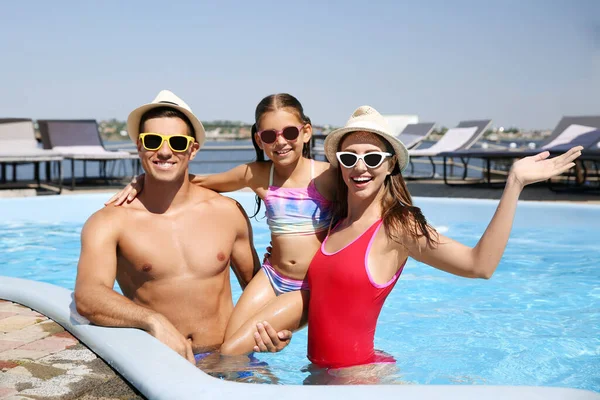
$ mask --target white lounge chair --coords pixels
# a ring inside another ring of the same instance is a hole
[[[31,119],[17,118],[12,118],[8,119],[0,119],[0,180],[3,184],[7,182],[7,176],[6,165],[12,165],[12,181],[17,182],[17,168],[19,165],[30,164],[34,164],[34,176],[39,188],[41,184],[40,175],[40,163],[46,162],[46,174],[47,182],[51,183],[51,167],[50,163],[55,162],[58,166],[58,182],[59,194],[62,188],[62,162],[63,158],[61,154],[51,150],[45,150],[40,148],[35,138],[35,130]]]
[[[431,175],[423,177],[408,176],[407,178],[411,179],[434,178],[436,173],[435,163],[433,157],[439,157],[442,153],[460,150],[461,149],[468,149],[476,143],[491,124],[491,120],[477,120],[475,121],[462,121],[456,128],[452,128],[447,131],[438,142],[428,148],[420,148],[420,145],[415,149],[410,149],[409,154],[411,159],[425,157],[429,159],[432,166],[432,171]]]
[[[100,170],[101,178],[105,180],[109,179],[107,172],[107,161],[130,160],[138,160],[138,156],[124,151],[109,151],[104,148],[100,137],[96,120],[38,120],[40,131],[45,148],[54,150],[60,154],[66,159],[71,160],[71,188],[75,188],[75,161],[83,161],[84,171],[84,179],[87,179],[86,163],[89,161],[98,161],[100,164]]]
[[[408,149],[414,148],[420,144],[433,130],[435,123],[416,123],[414,124],[408,124],[404,129],[398,136],[398,137],[406,147]]]
[[[562,118],[550,135],[537,149],[463,149],[445,152],[441,155],[444,159],[444,180],[446,184],[451,185],[446,169],[446,162],[447,158],[460,158],[464,167],[464,172],[461,180],[466,181],[466,171],[470,159],[480,159],[484,161],[484,167],[483,178],[472,183],[484,183],[491,185],[491,176],[492,162],[501,162],[503,166],[509,165],[510,161],[516,159],[531,155],[535,155],[543,150],[548,150],[555,153],[565,151],[563,145],[571,144],[576,145],[580,139],[593,137],[589,134],[600,129],[600,116],[568,116]],[[504,182],[498,182],[500,185]]]

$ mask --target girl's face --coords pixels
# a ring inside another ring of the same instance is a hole
[[[382,163],[374,168],[368,167],[362,159],[359,159],[354,166],[348,168],[338,162],[344,182],[348,188],[348,195],[352,197],[365,198],[369,198],[376,195],[383,187],[386,176],[390,174],[393,169],[395,158],[394,156],[388,156],[383,159]],[[366,132],[352,132],[343,139],[340,148],[340,152],[347,152],[362,155],[373,152],[388,152],[382,138],[374,134]]]
[[[288,165],[295,163],[301,157],[304,144],[309,141],[312,135],[312,129],[310,124],[305,124],[294,114],[284,110],[278,110],[264,113],[257,126],[256,141],[258,145],[275,164]],[[294,135],[298,132],[297,138],[291,139]],[[275,136],[275,140],[273,142],[273,136]]]

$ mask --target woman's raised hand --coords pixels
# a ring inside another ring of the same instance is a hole
[[[112,204],[116,206],[120,206],[126,202],[131,202],[142,191],[144,182],[144,174],[134,177],[130,183],[124,188],[109,199],[104,205],[107,206]]]
[[[548,158],[550,153],[545,151],[534,156],[524,157],[513,164],[509,176],[511,176],[523,187],[529,184],[546,180],[554,176],[560,175],[575,166],[574,160],[578,158],[581,154],[583,147],[577,146],[572,148],[568,151],[560,155],[553,158]]]

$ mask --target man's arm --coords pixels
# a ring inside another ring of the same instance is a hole
[[[116,327],[131,327],[145,330],[186,358],[193,360],[193,356],[190,344],[164,316],[150,309],[138,305],[129,299],[113,290],[117,269],[117,250],[119,231],[119,219],[114,215],[122,210],[106,208],[94,214],[85,224],[81,236],[81,252],[78,268],[74,297],[78,313],[97,325]]]
[[[237,209],[232,219],[236,222],[232,225],[236,227],[236,238],[232,250],[231,257],[231,265],[242,289],[244,289],[251,279],[260,269],[260,261],[253,244],[252,228],[248,217],[243,208],[239,203],[235,202]]]
[[[111,218],[111,209],[108,213],[103,210],[94,214],[84,225],[81,235],[81,252],[78,266],[75,290],[75,302],[79,313],[95,324],[104,326],[125,327],[132,327],[146,330],[150,329],[150,320],[153,313],[152,310],[142,307],[120,294],[114,291],[113,287],[116,279],[118,234],[119,230],[118,218]]]

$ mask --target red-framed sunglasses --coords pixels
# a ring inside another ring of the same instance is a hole
[[[258,132],[257,133],[263,143],[268,144],[274,144],[280,134],[282,136],[288,141],[294,141],[298,139],[301,130],[305,125],[305,124],[297,126],[287,126],[280,130],[270,129],[263,130]]]

